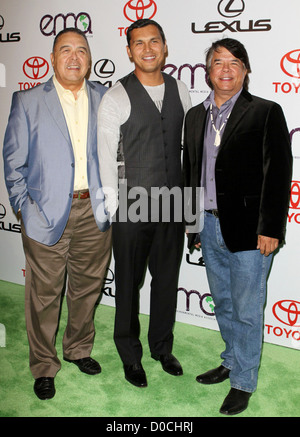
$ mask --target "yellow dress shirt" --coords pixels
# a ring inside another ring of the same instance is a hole
[[[75,171],[74,190],[81,190],[88,189],[87,170],[87,140],[88,118],[88,96],[85,79],[82,88],[78,91],[76,100],[71,91],[63,88],[54,75],[53,80],[54,84],[60,100],[65,117],[71,139],[75,160]]]

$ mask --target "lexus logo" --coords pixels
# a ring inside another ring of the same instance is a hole
[[[4,205],[2,204],[0,204],[0,219],[4,218],[6,214],[6,209]]]
[[[284,55],[281,60],[280,63],[281,68],[284,73],[289,76],[295,78],[299,79],[300,77],[300,49],[296,49],[296,50],[291,51]]]
[[[283,300],[276,302],[273,306],[272,310],[275,317],[282,323],[286,325],[296,327],[300,327],[300,302],[295,301],[291,300]]]
[[[152,19],[155,15],[157,11],[157,7],[156,3],[152,0],[130,0],[125,4],[123,12],[124,12],[124,15],[129,21],[134,22],[139,19],[146,18]]]
[[[218,5],[218,12],[223,16],[229,18],[237,17],[238,16],[244,11],[245,5],[243,0],[221,0]]]
[[[23,71],[26,76],[31,79],[40,79],[46,76],[49,70],[49,65],[47,61],[43,58],[39,57],[31,57],[24,62],[23,67]]]
[[[113,62],[111,60],[107,59],[102,59],[98,61],[97,62],[94,67],[94,72],[98,77],[102,78],[106,78],[110,77],[114,74],[115,70],[115,66]]]
[[[104,279],[104,284],[111,284],[114,280],[114,275],[113,271],[109,268],[107,268],[106,275]]]

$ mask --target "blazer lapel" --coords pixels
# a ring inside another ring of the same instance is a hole
[[[46,91],[44,98],[47,106],[51,115],[56,122],[60,130],[68,142],[71,144],[71,141],[67,125],[61,104],[60,103],[59,98],[54,85],[51,77],[46,83],[44,87],[44,91]]]
[[[234,132],[238,124],[248,110],[249,109],[249,105],[252,99],[250,94],[246,91],[244,89],[235,104],[231,114],[226,125],[222,138],[220,149],[224,146],[230,137]]]
[[[97,93],[94,92],[94,87],[92,83],[88,81],[87,82],[87,87],[89,104],[88,105],[89,110],[88,119],[88,123],[87,144],[87,153],[89,153],[90,148],[93,143],[94,133],[95,128],[96,130],[97,122],[97,116],[99,101]]]

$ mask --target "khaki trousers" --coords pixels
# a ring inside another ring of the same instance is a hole
[[[67,225],[63,234],[59,241],[54,246],[46,246],[27,237],[22,224],[22,232],[23,245],[26,259],[25,298],[25,316],[29,344],[30,368],[34,378],[45,377],[54,377],[61,366],[55,347],[56,335],[58,328],[62,297],[65,281],[67,275],[67,288],[66,297],[68,309],[68,319],[63,338],[63,357],[69,359],[78,359],[90,356],[93,345],[95,332],[94,319],[95,304],[99,296],[111,254],[111,227],[105,232],[100,232],[96,224],[91,207],[90,198],[86,199],[73,199],[72,207]]]

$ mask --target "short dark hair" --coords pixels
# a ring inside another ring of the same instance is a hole
[[[87,44],[89,52],[91,55],[89,44],[86,36],[84,32],[77,28],[68,27],[60,31],[55,37],[53,44],[52,52],[54,52],[55,47],[60,37],[61,36],[66,33],[72,32],[77,34],[83,37],[85,40]]]
[[[166,40],[164,32],[162,28],[156,21],[149,19],[140,19],[131,24],[127,30],[126,39],[127,37],[127,43],[130,47],[131,35],[132,30],[144,27],[149,25],[153,25],[157,27],[159,31],[162,38],[163,43],[165,44]]]
[[[244,81],[243,86],[247,91],[250,80],[248,74],[251,73],[251,69],[248,55],[246,50],[243,44],[237,40],[229,38],[223,38],[213,43],[206,53],[206,66],[208,75],[207,80],[209,87],[213,89],[209,76],[211,65],[211,61],[214,51],[218,52],[218,48],[222,47],[228,50],[233,56],[241,61],[244,65],[247,71]]]

